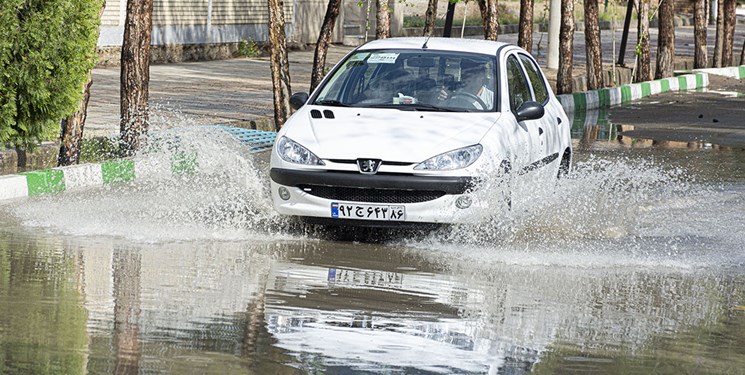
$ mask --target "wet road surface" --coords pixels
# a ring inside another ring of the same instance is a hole
[[[514,185],[513,211],[497,214],[492,221],[477,226],[449,227],[426,233],[370,231],[358,235],[366,241],[337,241],[321,230],[282,219],[272,213],[266,189],[265,161],[243,153],[231,141],[196,132],[178,135],[200,151],[200,173],[194,177],[170,176],[0,205],[0,373],[18,374],[147,373],[200,374],[251,373],[610,373],[740,373],[745,366],[745,210],[745,153],[734,149],[614,148],[603,142],[578,151],[571,177],[546,186],[529,175]],[[157,165],[170,157],[156,151],[142,156]]]

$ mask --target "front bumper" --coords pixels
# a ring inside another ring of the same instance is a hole
[[[331,218],[331,203],[387,204],[391,205],[404,206],[406,211],[405,222],[434,223],[459,223],[476,221],[480,217],[474,213],[486,211],[472,209],[479,206],[477,201],[470,208],[464,209],[457,208],[455,203],[458,198],[469,193],[473,189],[475,181],[472,177],[450,176],[425,176],[386,174],[367,175],[347,172],[295,170],[290,169],[272,168],[270,171],[272,196],[275,208],[281,214],[306,217]],[[348,196],[329,196],[327,188],[347,190],[363,191],[367,194],[355,194],[355,197],[363,196],[367,198],[352,199]],[[280,198],[278,191],[280,187],[286,187],[291,194],[288,200]],[[319,196],[318,190],[326,190],[325,194]],[[415,197],[419,191],[425,198]]]

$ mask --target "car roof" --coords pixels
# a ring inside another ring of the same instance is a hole
[[[508,45],[507,43],[486,40],[434,37],[429,38],[423,37],[402,37],[400,38],[390,38],[376,40],[366,43],[357,50],[396,49],[421,49],[426,42],[427,49],[432,50],[450,51],[496,55],[497,51],[502,47]]]

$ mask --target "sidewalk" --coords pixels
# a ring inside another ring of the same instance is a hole
[[[150,96],[154,126],[170,126],[230,124],[242,127],[253,127],[270,130],[273,121],[272,86],[269,61],[267,57],[156,65],[151,65]],[[94,79],[85,130],[86,137],[116,135],[119,131],[119,67],[93,69]],[[292,92],[308,91],[314,51],[310,49],[289,52],[291,82]],[[686,26],[676,28],[676,64],[683,69],[690,69],[693,56],[693,27]],[[575,91],[584,91],[585,61],[584,33],[575,32],[574,61]],[[603,59],[606,67],[618,58],[614,56],[612,40],[616,39],[616,51],[620,46],[621,30],[602,30],[601,37],[603,41]],[[535,33],[533,54],[542,66],[550,81],[555,81],[557,71],[545,69],[546,59],[547,33]],[[629,42],[625,56],[626,68],[619,68],[626,80],[634,63],[634,41],[637,33],[633,30],[629,36]],[[326,62],[331,67],[354,47],[331,45]],[[740,27],[736,32],[735,47],[741,46],[745,37],[745,28]],[[504,34],[499,36],[499,42],[517,43],[517,34]],[[710,27],[708,35],[709,54],[713,53],[714,29]],[[657,29],[652,29],[652,60],[654,64]],[[629,84],[622,80],[619,84]]]

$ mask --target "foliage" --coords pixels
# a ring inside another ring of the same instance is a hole
[[[114,136],[112,137],[108,137],[86,138],[82,140],[80,154],[80,163],[98,163],[119,157],[119,136]]]
[[[95,50],[102,0],[75,0],[55,1],[33,0],[3,0],[0,4],[0,143],[23,148],[32,147],[41,140],[51,138],[60,131],[60,120],[75,112],[82,97],[82,87],[95,63]]]
[[[262,55],[262,49],[253,39],[249,38],[247,40],[243,40],[239,42],[238,49],[235,53],[236,57],[246,57],[253,58],[258,57]]]

